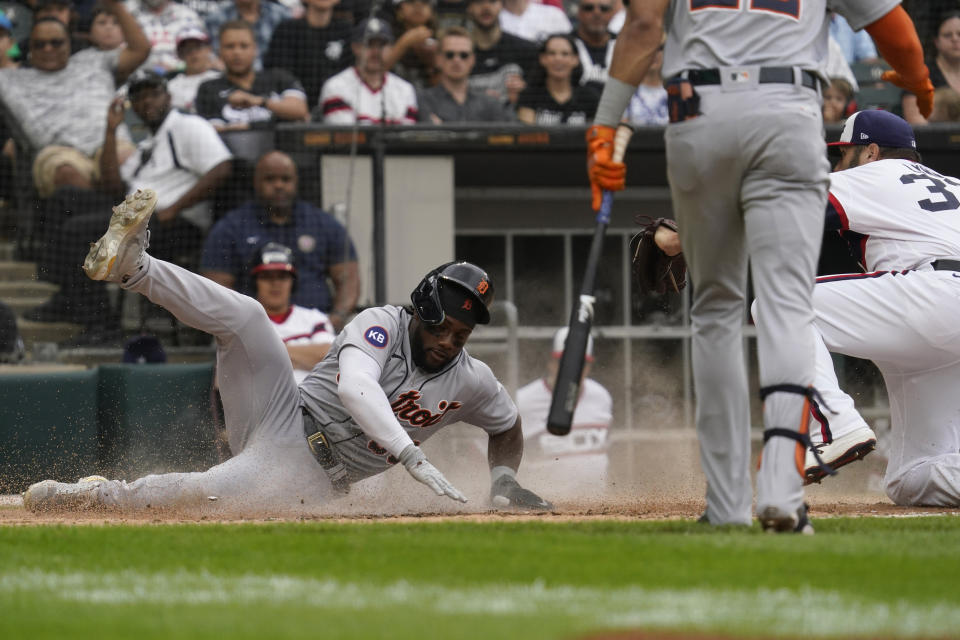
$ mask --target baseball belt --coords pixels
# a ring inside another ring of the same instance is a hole
[[[956,271],[960,272],[960,260],[940,259],[931,263],[934,270],[943,271]]]
[[[761,67],[758,82],[762,84],[774,83],[795,84],[794,67]],[[716,68],[711,69],[696,69],[687,71],[685,79],[693,85],[721,85],[721,70]],[[800,70],[800,84],[805,87],[816,90],[820,82],[819,77],[813,72],[806,70]],[[670,79],[682,80],[683,73]]]
[[[344,494],[349,492],[350,484],[346,467],[327,437],[322,431],[311,414],[304,407],[302,411],[303,417],[304,432],[311,452],[328,476],[335,490]]]

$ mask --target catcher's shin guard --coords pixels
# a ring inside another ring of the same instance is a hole
[[[819,392],[812,386],[806,387],[791,384],[768,385],[760,389],[761,400],[765,400],[770,394],[777,392],[795,393],[805,397],[800,424],[797,430],[775,427],[764,429],[763,440],[764,445],[772,437],[779,436],[794,439],[804,447],[798,447],[796,455],[796,463],[798,471],[802,477],[805,473],[807,451],[811,452],[820,468],[823,475],[837,475],[835,471],[820,458],[819,453],[813,446],[809,436],[809,423],[813,407],[823,407],[830,411]]]
[[[760,394],[764,402],[765,421],[768,425],[789,424],[799,408],[800,422],[795,428],[771,426],[764,431],[763,446],[758,465],[759,471],[757,479],[757,516],[764,530],[775,532],[812,532],[802,501],[803,497],[802,491],[807,451],[812,449],[808,431],[811,418],[810,408],[814,398],[820,396],[814,388],[791,384],[779,384],[761,388]],[[771,401],[766,400],[773,393],[794,394],[802,396],[802,400],[781,396]],[[792,446],[782,442],[770,443],[771,439],[778,437],[796,441]],[[824,465],[830,474],[834,472]]]

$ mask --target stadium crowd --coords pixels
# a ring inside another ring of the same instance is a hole
[[[26,4],[6,1],[0,14],[0,199],[13,200],[15,166],[32,171],[34,230],[42,248],[41,277],[61,284],[61,295],[23,315],[39,322],[67,320],[100,327],[106,296],[76,278],[72,247],[106,204],[148,182],[163,186],[152,243],[163,257],[194,270],[219,272],[219,281],[254,294],[245,266],[267,241],[289,244],[299,268],[310,267],[333,288],[311,302],[341,325],[357,301],[356,256],[349,238],[336,219],[300,200],[277,207],[271,203],[283,189],[247,167],[216,139],[221,132],[271,128],[284,121],[365,126],[490,122],[583,127],[592,121],[625,12],[622,0],[144,0],[23,0]],[[831,22],[830,85],[824,89],[824,121],[838,122],[860,108],[883,108],[899,112],[914,124],[923,124],[913,97],[876,81],[876,69],[883,64],[866,32],[855,32],[837,15]],[[928,121],[960,120],[960,0],[904,1],[929,51],[928,62],[937,91],[937,109]],[[637,126],[664,126],[667,121],[667,97],[655,64],[635,94],[623,118]],[[323,214],[313,242],[298,244],[298,225]],[[263,241],[247,247],[223,239],[252,230]]]

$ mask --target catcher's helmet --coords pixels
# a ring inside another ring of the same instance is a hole
[[[259,274],[265,271],[278,271],[289,272],[296,278],[297,273],[294,262],[294,256],[292,250],[286,246],[275,242],[268,242],[257,251],[251,264],[249,274],[253,279]]]
[[[411,301],[417,317],[426,324],[441,324],[448,313],[459,319],[469,319],[471,324],[488,324],[490,320],[489,306],[494,300],[494,286],[486,272],[472,263],[463,261],[445,263],[428,273],[411,294]]]

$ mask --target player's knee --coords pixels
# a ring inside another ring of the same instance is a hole
[[[889,481],[886,486],[886,492],[891,501],[900,506],[960,506],[960,468],[955,464],[946,464],[943,459],[924,463]]]

